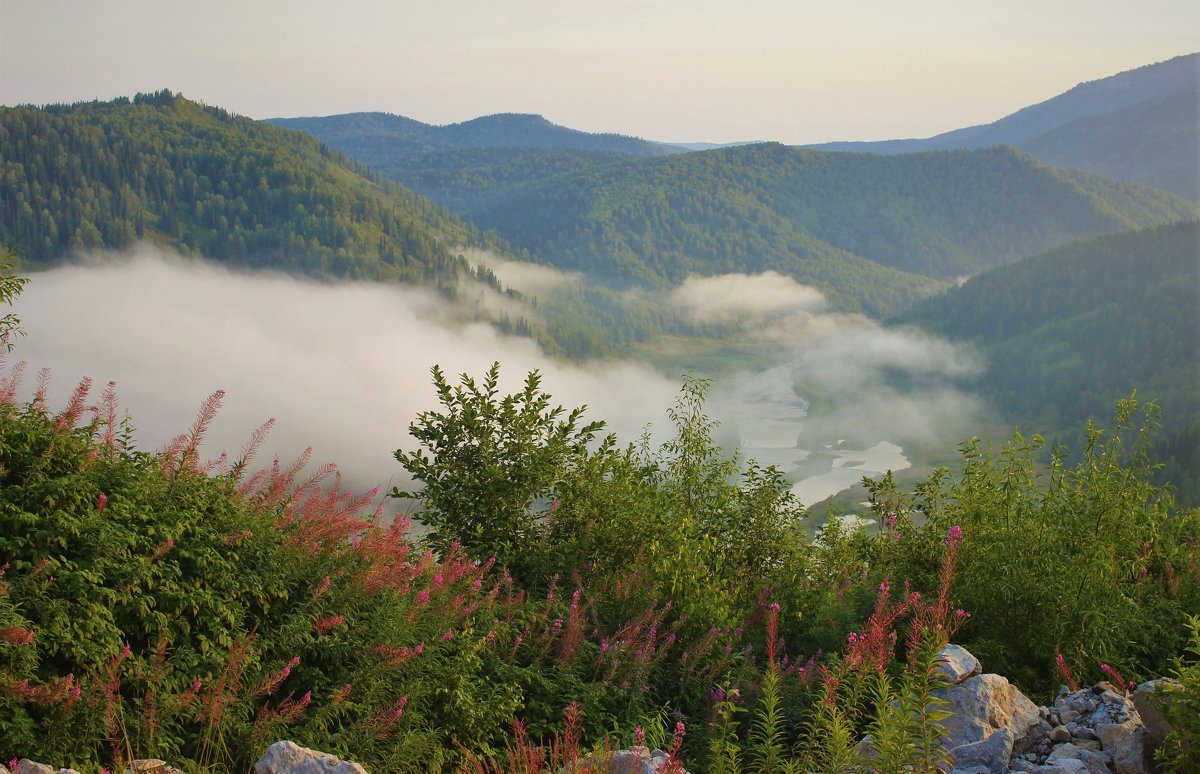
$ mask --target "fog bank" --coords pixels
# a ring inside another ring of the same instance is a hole
[[[99,386],[115,379],[122,406],[131,410],[140,449],[156,449],[187,428],[203,400],[218,388],[227,394],[203,448],[207,455],[238,451],[254,428],[272,416],[278,423],[262,449],[260,463],[276,453],[288,460],[312,445],[314,462],[334,461],[358,488],[407,483],[392,453],[399,447],[413,448],[406,429],[418,412],[438,408],[428,371],[436,363],[452,378],[463,371],[481,377],[493,361],[501,361],[503,389],[515,392],[529,370],[541,370],[544,388],[563,406],[589,405],[588,417],[605,419],[622,437],[632,438],[672,401],[679,384],[636,363],[608,362],[579,366],[551,360],[529,339],[502,335],[430,292],[412,287],[372,283],[329,284],[276,274],[238,273],[142,248],[117,262],[109,255],[103,264],[68,266],[34,274],[15,307],[27,333],[8,360],[29,362],[22,395],[33,392],[33,373],[46,366],[52,370],[51,406],[60,407],[80,377],[91,376]]]

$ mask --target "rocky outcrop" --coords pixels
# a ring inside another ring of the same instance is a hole
[[[281,741],[272,745],[256,763],[254,768],[255,774],[367,774],[364,768],[356,763],[343,761],[332,755],[302,747],[290,741]]]
[[[944,723],[947,733],[943,741],[954,762],[953,774],[1007,774],[1011,772],[1032,772],[1038,774],[1149,774],[1153,772],[1152,751],[1171,729],[1154,706],[1151,698],[1160,681],[1143,684],[1131,696],[1107,683],[1075,692],[1063,691],[1052,707],[1038,707],[1000,675],[983,673],[978,661],[960,646],[951,645],[942,651],[941,674],[952,685],[937,692],[951,715]]]

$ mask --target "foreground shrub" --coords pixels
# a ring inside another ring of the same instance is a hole
[[[1119,402],[1112,427],[1088,426],[1088,441],[1077,464],[1067,465],[1065,449],[1056,450],[1048,467],[1037,464],[1040,439],[1017,436],[996,455],[975,441],[963,446],[963,471],[955,482],[946,470],[938,471],[909,497],[897,491],[890,481],[873,482],[879,521],[894,525],[881,531],[882,564],[922,585],[930,584],[941,538],[951,523],[962,524],[964,538],[955,591],[961,605],[975,615],[960,641],[992,668],[1028,690],[1049,696],[1058,687],[1055,659],[1060,653],[1070,665],[1091,665],[1091,674],[1079,674],[1081,681],[1105,679],[1099,664],[1118,665],[1127,676],[1146,678],[1163,675],[1187,642],[1186,616],[1200,611],[1199,511],[1177,508],[1168,488],[1152,484],[1147,454],[1159,416],[1154,404],[1139,405],[1133,398]]]

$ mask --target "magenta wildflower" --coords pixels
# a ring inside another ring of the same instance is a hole
[[[442,641],[449,641],[454,637],[454,633],[452,629],[447,629],[442,636]]]
[[[193,693],[197,693],[201,690],[202,684],[201,680],[198,679],[193,682],[192,689]]]
[[[97,511],[101,511],[105,510],[107,503],[108,499],[106,493],[100,493],[98,498],[96,507]]]
[[[957,545],[962,540],[962,527],[956,524],[951,527],[945,540],[945,544],[952,547]]]

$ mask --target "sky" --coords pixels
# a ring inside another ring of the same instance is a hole
[[[1089,81],[1200,49],[1200,4],[1192,0],[908,0],[687,0],[341,0],[104,0],[0,0],[0,105],[39,104],[110,98],[166,88],[255,119],[382,110],[439,125],[499,112],[539,113],[556,123],[591,132],[619,132],[667,142],[781,141],[790,144],[917,137],[990,121]]]

